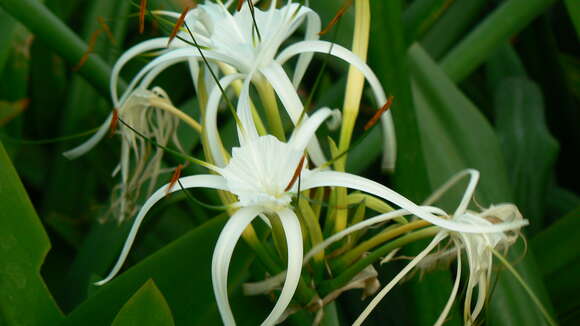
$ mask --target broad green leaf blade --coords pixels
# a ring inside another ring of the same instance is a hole
[[[527,25],[531,21],[540,14],[554,2],[554,0],[508,0],[503,3],[445,56],[441,62],[442,68],[450,77],[454,81],[461,81],[479,66],[491,53],[508,39],[512,37]]]
[[[62,319],[62,314],[53,299],[40,274],[40,268],[46,255],[50,249],[50,242],[21,182],[2,144],[0,143],[0,259],[0,288],[2,293],[0,297],[0,322],[4,325],[40,325],[55,324]]]
[[[432,185],[441,184],[454,173],[468,167],[478,169],[481,173],[481,180],[475,196],[477,201],[485,207],[495,203],[508,202],[512,200],[507,176],[499,144],[492,128],[478,110],[461,92],[420,46],[416,45],[410,49],[411,69],[414,79],[414,96],[423,142],[423,150],[428,160],[427,166]],[[488,308],[489,322],[495,325],[544,325],[540,311],[528,308],[532,304],[527,294],[513,278],[504,271],[500,275]],[[522,276],[550,311],[551,308],[531,253],[516,266]],[[449,198],[443,202],[445,208],[456,208],[457,199]],[[521,245],[515,245],[510,252],[517,257],[522,249]]]
[[[510,184],[513,185],[515,202],[525,217],[530,220],[529,234],[534,233],[541,229],[543,225],[544,203],[545,197],[558,150],[558,144],[548,130],[545,122],[543,98],[540,89],[531,81],[522,77],[506,79],[498,85],[495,95],[496,128],[507,164]]]
[[[573,24],[575,28],[577,36],[577,39],[580,39],[580,2],[573,0],[564,0],[568,13]]]
[[[531,247],[534,251],[538,262],[544,277],[551,278],[557,271],[565,269],[567,265],[580,260],[580,253],[577,248],[580,248],[580,239],[577,234],[580,230],[580,207],[578,207],[541,232],[531,239]]]
[[[461,39],[473,24],[477,23],[476,19],[488,2],[487,0],[455,0],[442,16],[420,40],[420,43],[433,58],[438,60],[445,55],[447,51],[455,45],[457,41]]]
[[[411,44],[416,40],[424,35],[439,18],[443,15],[450,5],[454,3],[454,0],[417,0],[412,2],[410,6],[404,11],[403,21],[405,29],[405,35],[407,44]]]
[[[212,253],[217,237],[225,222],[226,217],[222,215],[191,231],[120,275],[108,284],[99,289],[92,296],[69,315],[63,325],[105,325],[111,323],[116,313],[135,291],[148,279],[152,279],[163,293],[173,313],[174,320],[178,324],[189,325],[206,324],[219,324],[220,320],[215,303],[212,287],[210,271]],[[230,289],[236,289],[247,276],[248,267],[254,257],[243,244],[235,253],[230,268]],[[266,315],[252,314],[244,314],[249,324],[256,324],[263,319]],[[248,297],[246,302],[254,302],[257,309],[260,307],[260,301],[256,304],[253,298]],[[232,304],[235,316],[245,312],[236,310],[238,306]],[[244,318],[239,318],[239,323],[243,322]]]
[[[171,311],[161,292],[152,280],[148,280],[124,305],[114,319],[112,326],[173,326],[174,323]]]

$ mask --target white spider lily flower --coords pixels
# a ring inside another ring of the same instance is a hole
[[[381,290],[356,320],[354,325],[360,325],[386,294],[414,268],[424,260],[434,261],[438,257],[448,258],[450,252],[457,254],[458,270],[455,282],[447,304],[434,325],[442,325],[457,295],[461,273],[461,250],[465,249],[470,270],[468,282],[465,305],[465,323],[470,326],[483,309],[491,276],[493,259],[493,250],[500,248],[507,249],[517,238],[520,228],[528,224],[527,220],[523,219],[517,208],[512,204],[501,204],[477,213],[467,209],[472,197],[479,179],[479,171],[468,169],[457,174],[427,199],[423,205],[429,205],[447,191],[464,176],[472,176],[462,199],[455,212],[450,219],[425,215],[414,214],[418,217],[426,220],[439,227],[435,237],[427,247],[422,251]],[[320,250],[350,234],[362,229],[394,218],[398,216],[410,214],[413,207],[407,203],[401,206],[402,199],[395,201],[385,196],[381,196],[404,208],[360,222],[332,236],[313,248],[305,257],[305,262]],[[428,255],[448,236],[455,245],[454,249]],[[449,216],[440,209],[429,206],[421,206],[416,208],[442,216]],[[473,290],[478,286],[478,295],[475,307],[471,309]],[[364,190],[380,197],[379,191],[374,187]]]
[[[197,83],[201,57],[200,51],[208,60],[211,68],[215,71],[215,64],[226,64],[239,72],[238,79],[253,82],[269,82],[272,86],[286,109],[293,123],[297,124],[303,110],[303,105],[294,89],[298,87],[314,53],[325,53],[341,59],[354,66],[362,72],[372,88],[378,106],[382,106],[386,101],[385,93],[378,79],[371,69],[355,54],[340,45],[317,40],[321,25],[319,16],[308,7],[289,1],[282,8],[276,8],[276,1],[265,11],[255,8],[254,12],[255,24],[248,6],[243,6],[241,10],[232,13],[221,3],[206,2],[187,12],[185,20],[190,31],[180,31],[177,38],[168,45],[169,37],[155,38],[138,44],[126,51],[114,65],[111,78],[111,94],[114,105],[118,107],[136,87],[146,88],[163,71],[176,63],[188,62],[193,80]],[[160,55],[145,66],[132,80],[124,94],[120,98],[117,91],[120,72],[127,62],[139,55],[152,51],[161,51]],[[385,139],[384,163],[386,168],[394,169],[396,150],[395,134],[390,110],[381,116]],[[325,159],[317,139],[312,139],[308,149],[311,160],[317,166],[325,163]],[[280,45],[286,40],[305,22],[306,26],[304,41],[296,43],[279,52]],[[106,122],[98,133],[75,151],[81,154],[91,149],[106,133]],[[296,55],[299,55],[291,82],[282,65]],[[216,129],[209,125],[207,130],[211,143],[219,143]],[[226,161],[216,149],[213,159],[219,167],[225,166]],[[214,119],[218,109],[208,105],[206,119]],[[216,94],[212,105],[218,105],[222,95],[219,89],[209,86]],[[221,81],[225,88],[234,81],[231,76],[225,76]],[[157,14],[178,18],[180,14],[158,10]],[[211,81],[206,69],[206,80]],[[199,48],[191,45],[197,43]]]
[[[484,227],[468,225],[449,220],[433,214],[441,211],[418,206],[389,188],[370,180],[347,173],[317,169],[309,170],[304,162],[304,151],[320,125],[332,114],[330,109],[325,108],[317,111],[309,118],[305,118],[295,130],[287,143],[281,141],[272,135],[258,136],[249,110],[239,110],[241,124],[238,128],[240,147],[233,148],[231,161],[224,167],[211,167],[218,175],[198,175],[181,178],[180,181],[184,188],[204,187],[228,191],[237,196],[238,202],[234,204],[238,209],[230,218],[218,238],[212,261],[212,275],[214,291],[221,316],[226,325],[234,325],[235,321],[229,304],[227,290],[227,279],[229,264],[235,246],[245,228],[257,217],[265,213],[279,215],[285,233],[288,251],[288,265],[283,288],[277,302],[262,325],[273,325],[287,308],[298,285],[303,261],[302,237],[299,220],[291,205],[291,199],[298,191],[298,184],[302,185],[300,191],[320,187],[347,187],[373,194],[404,208],[405,213],[416,215],[433,223],[455,231],[478,233],[504,231],[503,225],[493,225]],[[155,203],[164,197],[166,193],[182,189],[166,185],[153,194],[146,202],[137,216],[117,262],[108,276],[97,284],[101,285],[112,279],[119,271],[127,256],[143,218]],[[241,96],[239,107],[248,106],[248,98]],[[397,217],[386,214],[386,219]],[[295,182],[298,175],[301,183]]]

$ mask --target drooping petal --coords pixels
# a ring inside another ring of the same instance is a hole
[[[408,210],[420,218],[448,230],[467,233],[491,233],[502,232],[529,224],[527,220],[511,221],[513,222],[491,225],[467,225],[463,223],[445,219],[436,216],[426,211],[411,201],[391,189],[371,180],[348,173],[332,171],[320,171],[310,174],[302,180],[302,190],[320,187],[345,187],[362,191],[382,198],[399,206]]]
[[[217,117],[219,105],[222,95],[220,88],[216,84],[210,93],[206,108],[204,130],[207,135],[210,152],[215,163],[219,167],[224,167],[226,164],[226,159],[222,152],[223,145],[217,126]],[[225,90],[236,80],[244,78],[244,74],[232,74],[224,77],[219,81],[221,88]]]
[[[83,155],[92,149],[106,134],[109,129],[112,119],[112,114],[109,115],[103,124],[99,127],[98,131],[94,134],[86,141],[80,145],[74,148],[63,153],[64,156],[68,159],[74,159]]]
[[[297,124],[304,108],[302,103],[296,91],[282,67],[278,63],[274,62],[266,67],[260,69],[260,71],[270,83],[280,99],[294,124]],[[326,161],[317,138],[312,138],[308,146],[308,152],[313,163],[317,166],[323,165]],[[308,118],[308,115],[304,114],[304,118]]]
[[[457,265],[456,278],[449,298],[442,312],[433,326],[442,326],[446,319],[452,307],[458,292],[461,275],[462,264],[461,263],[461,252],[459,248],[456,249],[457,255]]]
[[[139,72],[132,80],[124,94],[129,94],[137,85],[142,79],[147,74],[152,70],[161,65],[165,67],[178,63],[186,61],[192,58],[201,58],[199,51],[197,49],[190,47],[172,50],[156,58],[143,67]],[[220,61],[234,66],[239,63],[231,56],[219,53],[209,50],[203,50],[205,57],[210,60]],[[124,98],[122,96],[120,102],[123,102]]]
[[[306,40],[318,40],[319,36],[318,34],[321,30],[321,22],[320,18],[317,13],[306,7],[302,7],[298,15],[297,19],[301,19],[302,16],[306,17],[306,30],[304,35]],[[294,70],[294,73],[292,81],[295,88],[297,89],[313,57],[313,53],[304,53],[300,55]]]
[[[228,299],[227,282],[229,266],[234,249],[244,230],[261,211],[256,207],[245,207],[240,209],[231,216],[219,235],[213,254],[212,263],[212,281],[215,297],[222,320],[225,325],[235,325],[235,320]]]
[[[250,104],[250,96],[249,92],[251,83],[252,76],[250,74],[244,81],[240,94],[237,106],[237,114],[240,120],[241,126],[237,126],[238,134],[239,141],[241,146],[258,138],[258,134],[254,120],[252,114]]]
[[[433,239],[427,247],[422,251],[412,260],[372,299],[370,303],[354,322],[352,326],[360,326],[368,316],[371,312],[391,289],[404,277],[430,252],[447,236],[447,232],[439,232]]]
[[[134,220],[133,224],[117,261],[107,277],[101,281],[94,283],[97,285],[102,285],[108,282],[119,272],[127,257],[142,222],[147,213],[153,206],[153,205],[166,196],[168,192],[180,191],[182,187],[176,187],[170,188],[170,184],[167,184],[158,189],[151,197],[149,197]],[[227,190],[226,180],[223,177],[214,175],[197,175],[185,177],[179,180],[185,189],[201,187],[207,188],[211,188],[219,190]]]
[[[121,102],[118,95],[118,85],[120,72],[125,65],[133,58],[146,52],[158,49],[163,49],[167,47],[168,37],[160,37],[149,40],[140,43],[132,47],[123,53],[118,59],[115,63],[112,69],[110,80],[110,91],[113,104],[115,107],[119,107]],[[126,91],[125,93],[130,93],[130,91]]]
[[[315,132],[319,127],[327,118],[331,116],[332,112],[329,108],[321,108],[315,112],[312,116],[302,121],[302,123],[297,126],[292,135],[288,143],[297,150],[302,152],[315,136]]]
[[[303,243],[300,225],[298,218],[294,212],[288,209],[284,209],[278,213],[286,236],[288,252],[288,260],[286,278],[281,292],[277,302],[267,318],[262,324],[263,326],[270,325],[275,325],[277,321],[287,308],[295,292],[299,282],[302,266],[303,248],[302,243]]]
[[[307,52],[312,52],[325,53],[339,58],[349,63],[362,72],[372,89],[378,106],[383,106],[386,102],[386,96],[382,87],[378,79],[372,70],[356,55],[347,49],[339,45],[324,41],[315,40],[313,41],[304,41],[296,43],[288,47],[281,52],[276,59],[278,63],[283,64],[295,55]],[[384,145],[385,147],[383,159],[383,167],[390,170],[394,169],[396,158],[396,139],[395,130],[390,111],[386,111],[381,117],[384,136]]]

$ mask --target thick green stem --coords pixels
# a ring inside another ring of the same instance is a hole
[[[64,58],[71,65],[77,65],[88,50],[87,45],[67,26],[47,8],[40,1],[30,0],[0,0],[0,5],[9,13],[22,23],[42,41]],[[105,97],[109,98],[109,78],[111,71],[110,67],[99,57],[92,53],[80,68],[79,73]]]

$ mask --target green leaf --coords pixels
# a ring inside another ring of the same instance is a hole
[[[456,0],[417,0],[412,2],[410,6],[405,10],[403,18],[406,39],[408,44],[412,43],[416,40],[424,35],[430,28],[445,12],[449,6],[453,4]]]
[[[21,182],[2,144],[0,143],[0,259],[0,287],[2,294],[0,298],[0,325],[41,325],[54,324],[62,320],[62,314],[50,294],[40,275],[40,268],[46,255],[50,249],[50,242]]]
[[[447,51],[455,45],[472,25],[477,23],[476,19],[489,1],[485,0],[455,0],[440,18],[420,40],[421,44],[425,49],[433,58],[438,60],[445,55]]]
[[[544,201],[558,151],[558,144],[548,130],[545,122],[543,98],[540,90],[536,84],[527,79],[519,77],[506,79],[498,85],[495,95],[496,126],[499,139],[501,143],[508,170],[510,183],[514,190],[514,199],[524,216],[530,220],[529,232],[536,232],[543,227]]]
[[[580,248],[580,239],[577,234],[580,230],[580,206],[532,238],[531,243],[531,248],[533,249],[542,272],[547,279],[558,271],[563,269],[568,265],[575,261],[580,261],[580,253],[577,248]]]
[[[214,244],[227,218],[223,216],[214,219],[193,230],[137,264],[100,289],[92,296],[69,315],[63,325],[105,325],[111,323],[116,313],[135,291],[148,279],[152,279],[163,293],[173,313],[174,320],[178,324],[191,325],[211,325],[221,323],[213,295],[210,268]],[[230,267],[229,289],[233,291],[238,288],[247,276],[248,267],[253,258],[246,246],[241,243],[234,254]],[[247,308],[247,306],[232,304],[232,308],[240,323],[255,324],[264,319],[266,315],[251,313],[251,309],[235,310],[239,308]],[[263,306],[260,300],[256,301],[251,297],[246,297],[246,303],[255,305],[256,310]]]
[[[438,66],[433,61],[420,46],[416,45],[410,49],[411,69],[414,79],[414,98],[422,137],[423,151],[428,160],[427,167],[432,185],[440,185],[455,173],[468,167],[478,169],[481,173],[481,179],[475,196],[478,202],[485,207],[495,203],[513,201],[499,143],[492,128],[475,106],[469,101]],[[488,308],[490,323],[500,325],[544,325],[540,311],[528,308],[532,304],[530,298],[517,281],[502,271]],[[549,301],[531,253],[517,265],[517,270],[543,302],[550,309]],[[458,198],[449,198],[443,201],[443,208],[456,208]],[[511,254],[518,256],[522,249],[521,245],[512,246]]]
[[[442,68],[450,77],[454,81],[461,81],[477,68],[480,64],[484,62],[490,54],[504,42],[524,28],[531,21],[540,14],[554,2],[554,0],[509,0],[504,2],[491,14],[445,56],[441,62]]]
[[[579,38],[580,40],[580,2],[573,0],[564,0],[568,13],[573,24],[575,28],[578,40]]]
[[[170,326],[174,325],[172,314],[170,309],[161,292],[152,280],[148,280],[124,305],[114,319],[112,326],[144,326],[148,325],[155,326]]]

